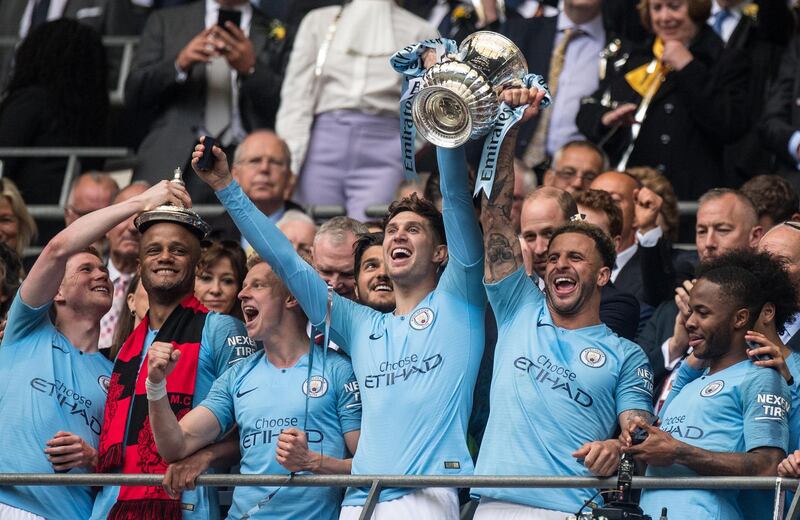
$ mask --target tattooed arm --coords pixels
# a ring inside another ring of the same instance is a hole
[[[513,199],[514,177],[513,160],[518,128],[515,127],[509,130],[501,146],[498,161],[496,176],[489,199],[483,192],[482,199],[481,221],[484,235],[485,265],[485,283],[495,283],[516,271],[522,263],[522,254],[518,238],[512,225],[510,215]]]
[[[518,238],[512,225],[510,215],[513,199],[514,177],[513,163],[514,153],[519,125],[509,130],[503,142],[499,153],[496,176],[491,192],[491,198],[482,195],[481,223],[484,235],[485,267],[485,283],[495,283],[515,272],[523,263],[521,249]],[[523,123],[538,114],[540,103],[545,94],[544,90],[533,89],[510,89],[502,93],[502,99],[512,107],[530,103],[519,123]]]

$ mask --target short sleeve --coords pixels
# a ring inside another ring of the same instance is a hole
[[[49,317],[49,312],[52,302],[43,305],[37,308],[31,307],[24,302],[21,297],[22,291],[18,289],[7,316],[7,324],[2,342],[2,346],[10,345],[22,341],[45,322],[54,329]]]
[[[211,350],[215,377],[219,377],[229,367],[244,359],[257,350],[256,343],[248,337],[244,323],[231,316],[215,313],[209,313],[201,342],[205,346]]]
[[[628,344],[625,349],[626,355],[622,363],[616,393],[617,415],[627,410],[642,410],[653,413],[653,375],[652,370],[645,354],[639,347],[633,344]]]
[[[787,451],[789,435],[788,428],[788,418],[791,406],[790,395],[788,386],[777,371],[757,368],[750,371],[741,388],[741,396],[744,413],[743,423],[744,429],[744,437],[747,451],[760,447],[775,447]]]
[[[208,409],[216,418],[220,426],[220,431],[223,433],[229,431],[235,424],[235,414],[233,396],[233,384],[235,383],[238,370],[229,370],[216,380],[206,397],[199,405]]]
[[[517,271],[494,283],[484,283],[489,301],[496,317],[499,328],[505,323],[512,320],[516,313],[525,303],[529,302],[540,305],[544,305],[544,296],[535,284],[525,272],[524,267],[521,266]]]
[[[674,397],[678,395],[682,388],[696,379],[702,376],[706,369],[696,369],[692,367],[685,361],[680,362],[673,384],[665,401],[661,409],[660,415],[663,415]]]
[[[337,384],[338,388],[337,399],[337,408],[341,429],[343,433],[360,430],[362,405],[361,403],[359,386],[350,363],[343,359],[337,370]]]

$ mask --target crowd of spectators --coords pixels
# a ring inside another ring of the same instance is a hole
[[[162,487],[0,488],[0,518],[218,518],[216,490],[194,487],[198,474],[239,466],[246,473],[613,475],[621,453],[631,453],[654,475],[800,475],[800,395],[793,375],[800,375],[800,42],[794,6],[780,0],[547,0],[406,0],[1,0],[0,35],[20,39],[0,52],[0,148],[125,146],[135,150],[129,177],[109,173],[111,162],[84,156],[63,205],[63,220],[34,219],[27,205],[58,204],[67,159],[0,155],[0,411],[6,418],[0,438],[20,445],[19,453],[0,463],[0,472],[167,473]],[[503,143],[493,193],[471,199],[481,142],[447,150],[416,142],[417,179],[403,180],[399,122],[402,77],[390,68],[389,56],[408,44],[439,35],[459,40],[481,28],[504,33],[550,86],[552,106],[538,109],[543,92],[523,88],[502,94],[506,103],[528,107]],[[255,487],[235,489],[231,518],[358,518],[368,490],[333,491]],[[475,518],[563,519],[594,499],[594,490],[472,489]],[[652,516],[669,504],[672,518],[765,518],[772,506],[764,492],[645,491],[641,506]],[[449,489],[403,490],[382,489],[375,518],[450,519],[469,496]],[[156,207],[217,204],[212,216],[174,217]],[[130,71],[119,48],[103,44],[102,36],[136,36]],[[121,72],[127,73],[122,104],[108,100]],[[340,207],[343,214],[323,221],[314,210],[321,206]],[[209,142],[214,137],[211,168],[197,166]],[[57,409],[38,399],[46,390],[59,397]],[[183,183],[166,182],[176,167],[184,171]],[[636,429],[649,439],[633,447]]]

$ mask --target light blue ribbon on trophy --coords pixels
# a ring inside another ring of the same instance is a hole
[[[400,105],[401,148],[403,159],[403,165],[406,179],[416,181],[417,177],[415,162],[415,150],[416,130],[412,116],[412,105],[414,97],[421,88],[423,77],[426,70],[423,65],[421,55],[428,49],[434,49],[439,62],[444,55],[454,53],[458,50],[455,40],[438,38],[436,39],[429,39],[407,46],[393,55],[390,59],[391,66],[403,76]]]
[[[477,173],[475,188],[473,196],[477,197],[482,189],[486,194],[487,198],[491,196],[491,192],[495,177],[500,150],[504,139],[509,129],[521,119],[525,109],[530,105],[522,105],[513,109],[503,101],[500,106],[498,117],[486,137]],[[553,100],[543,77],[535,74],[528,74],[523,77],[523,83],[526,88],[535,87],[546,92],[545,97],[540,101],[539,108],[547,108]]]

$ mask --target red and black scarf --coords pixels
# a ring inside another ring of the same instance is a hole
[[[147,357],[142,361],[144,343],[148,330],[149,318],[145,317],[124,344],[115,362],[110,383],[99,444],[98,472],[121,472],[125,474],[145,473],[150,474],[164,473],[168,466],[157,451],[149,421],[145,382],[148,364]],[[179,421],[192,408],[202,333],[208,311],[195,297],[189,295],[173,310],[153,340],[169,342],[182,353],[171,374],[167,378],[167,393],[172,409]],[[109,513],[108,519],[177,520],[181,518],[181,502],[170,498],[161,487],[137,486],[122,486],[117,501]]]

